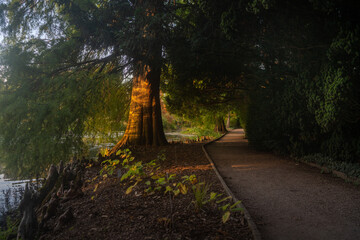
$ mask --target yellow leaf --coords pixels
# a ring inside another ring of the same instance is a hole
[[[174,191],[173,191],[175,196],[178,196],[180,194],[180,190],[178,189]]]
[[[99,184],[96,184],[94,190],[92,191],[96,192],[98,188]]]
[[[134,186],[130,186],[128,189],[127,187],[126,194],[130,194],[131,193]]]
[[[180,183],[178,188],[183,195],[187,194],[188,190],[187,186],[184,184]]]
[[[229,220],[230,216],[230,211],[227,211],[227,213],[226,211],[222,217],[222,222],[225,223]]]

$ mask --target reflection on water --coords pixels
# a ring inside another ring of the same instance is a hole
[[[4,174],[0,174],[0,221],[3,215],[8,211],[18,206],[23,195],[25,186],[26,185],[26,181],[20,180],[11,180],[4,178]]]
[[[197,136],[198,135],[188,134],[184,134],[177,132],[171,132],[169,133],[165,133],[166,139],[167,137],[168,142],[175,142],[184,141],[196,138]]]

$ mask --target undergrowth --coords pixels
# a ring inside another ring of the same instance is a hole
[[[209,137],[216,138],[221,136],[221,133],[216,132],[210,129],[196,127],[192,128],[188,128],[180,133],[187,134],[192,134],[197,136],[198,137],[202,137],[204,136]]]
[[[18,225],[19,225],[19,220],[14,220],[13,218],[9,217],[8,217],[6,219],[6,226],[4,229],[0,229],[0,240],[6,240],[16,238]]]
[[[359,163],[355,163],[347,162],[337,161],[330,157],[322,155],[323,154],[317,153],[319,154],[308,155],[300,159],[304,161],[311,163],[315,163],[321,166],[324,166],[330,169],[330,170],[334,170],[342,172],[348,176],[348,177],[359,178],[360,178],[360,165]]]
[[[101,164],[100,176],[104,179],[111,177],[116,173],[117,177],[120,178],[120,182],[126,186],[125,194],[131,194],[136,188],[136,192],[142,191],[143,196],[157,194],[168,195],[171,207],[173,204],[173,199],[182,195],[187,195],[192,189],[193,197],[192,203],[195,211],[206,211],[205,206],[208,207],[218,208],[222,213],[221,221],[225,224],[230,218],[231,212],[242,211],[242,209],[237,207],[240,201],[234,203],[230,197],[225,197],[221,194],[214,192],[210,192],[210,185],[204,181],[200,181],[196,175],[184,176],[173,174],[169,174],[165,172],[161,171],[161,163],[165,161],[166,157],[164,152],[160,152],[155,160],[145,163],[141,161],[136,161],[129,149],[124,149],[117,152],[115,160],[104,160]],[[99,185],[95,185],[94,193],[96,192]],[[96,196],[95,194],[92,198],[93,200]]]

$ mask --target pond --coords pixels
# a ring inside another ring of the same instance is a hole
[[[178,132],[167,132],[169,133],[165,133],[166,139],[167,137],[168,142],[176,142],[189,140],[197,138],[197,135],[191,134],[185,134]]]
[[[13,209],[19,205],[22,196],[24,192],[25,186],[28,181],[20,180],[10,180],[5,178],[4,174],[0,174],[0,226],[2,222],[4,214],[10,210]]]

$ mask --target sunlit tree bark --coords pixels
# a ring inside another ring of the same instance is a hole
[[[163,4],[160,0],[146,2],[141,0],[136,3],[138,7],[146,10],[139,16],[137,30],[142,33],[143,43],[139,48],[141,55],[147,59],[146,63],[140,60],[138,61],[133,82],[130,108],[129,117],[126,130],[123,137],[109,153],[113,154],[123,146],[134,145],[150,145],[155,146],[164,145],[167,143],[163,129],[160,100],[159,94],[160,90],[161,58],[161,44],[158,43],[158,31],[161,31],[161,24],[157,21],[152,21],[157,17],[156,15]],[[151,25],[147,22],[153,22]]]
[[[161,70],[159,69],[152,68],[146,65],[141,73],[134,77],[133,82],[130,110],[127,127],[123,137],[112,150],[111,154],[116,152],[120,148],[125,145],[154,145],[152,146],[165,145],[167,142],[164,134],[161,114],[161,110],[159,93],[160,75]]]

